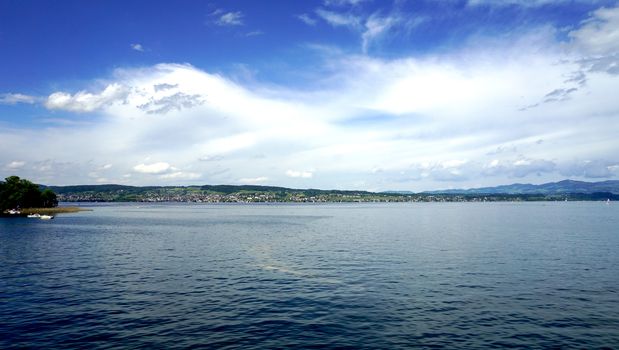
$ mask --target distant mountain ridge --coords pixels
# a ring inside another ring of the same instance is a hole
[[[563,181],[547,183],[538,185],[528,184],[522,184],[518,183],[509,185],[504,185],[493,187],[487,187],[468,189],[456,189],[429,191],[422,192],[429,194],[542,194],[546,195],[553,194],[582,194],[605,193],[619,194],[619,180],[610,180],[598,182],[590,182],[570,180],[563,180]]]

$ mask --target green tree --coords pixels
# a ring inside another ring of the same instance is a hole
[[[53,191],[49,189],[45,189],[41,194],[42,206],[47,208],[50,207],[56,207],[58,204],[57,196]]]
[[[42,193],[39,188],[39,186],[25,179],[21,179],[17,176],[11,176],[6,178],[4,182],[0,182],[0,211],[4,211],[8,209],[19,208],[48,207],[53,207],[57,206],[57,202],[56,195],[51,190],[47,189]]]

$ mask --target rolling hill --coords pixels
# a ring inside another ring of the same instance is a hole
[[[611,180],[599,182],[589,182],[569,180],[536,185],[530,184],[515,184],[492,187],[488,187],[468,189],[457,189],[429,191],[423,193],[444,194],[546,194],[582,194],[605,193],[619,194],[619,180]]]

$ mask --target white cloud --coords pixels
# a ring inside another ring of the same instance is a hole
[[[254,178],[242,178],[238,180],[239,183],[244,184],[259,184],[268,181],[268,177],[262,176]]]
[[[72,95],[72,94],[64,92],[55,92],[48,96],[45,106],[49,109],[67,110],[74,112],[91,112],[117,102],[123,101],[128,94],[127,90],[124,86],[114,83],[107,86],[104,90],[99,93],[92,93],[84,91],[81,91]]]
[[[577,3],[594,3],[601,2],[598,0],[469,0],[467,5],[474,6],[495,6],[499,7],[510,6],[535,7],[550,5],[562,4]]]
[[[472,174],[473,169],[467,166],[471,163],[467,160],[452,159],[454,160],[438,161],[425,161],[418,164],[414,164],[412,168],[413,173],[408,176],[427,178],[442,182],[447,181],[463,181],[468,179]]]
[[[323,2],[325,6],[355,6],[364,2],[368,0],[324,0],[324,2]]]
[[[135,44],[130,44],[130,46],[133,50],[141,52],[143,52],[145,51],[144,47],[141,44],[137,43],[133,43]]]
[[[304,13],[303,14],[297,15],[296,18],[297,18],[303,22],[308,25],[313,26],[317,23],[317,20],[309,16],[308,14]]]
[[[219,161],[224,159],[225,158],[221,155],[206,155],[198,158],[199,161],[210,162]]]
[[[221,26],[239,26],[244,24],[243,22],[243,18],[244,16],[242,12],[238,11],[234,12],[228,12],[221,15],[215,23]]]
[[[336,12],[325,10],[320,8],[315,11],[318,16],[324,20],[329,24],[335,27],[343,26],[356,28],[360,26],[361,19],[355,15],[349,14],[344,14]]]
[[[391,33],[400,32],[408,32],[422,23],[427,20],[425,17],[403,14],[394,10],[390,14],[384,15],[379,12],[375,12],[371,14],[354,14],[350,12],[341,12],[326,10],[322,8],[317,8],[315,14],[333,27],[345,27],[359,34],[361,39],[361,47],[363,52],[366,53],[373,42],[377,41]],[[313,25],[314,23],[308,21],[309,17],[305,16],[304,18],[299,18],[309,24]]]
[[[286,176],[293,178],[311,178],[313,177],[313,173],[308,171],[301,171],[291,170],[287,170],[285,174],[286,174]]]
[[[88,182],[91,171],[112,182],[142,185],[189,182],[214,183],[268,183],[285,186],[298,186],[300,179],[311,188],[361,188],[427,190],[435,188],[489,185],[521,181],[540,182],[565,177],[617,176],[616,167],[619,163],[619,104],[616,95],[619,77],[603,70],[594,72],[584,71],[579,59],[583,57],[556,40],[553,30],[538,30],[517,40],[488,43],[472,42],[462,50],[442,54],[390,59],[346,54],[336,50],[321,52],[327,56],[323,65],[307,73],[319,77],[307,84],[276,85],[256,80],[247,83],[185,64],[166,64],[115,71],[103,92],[54,92],[47,101],[48,108],[79,112],[96,111],[100,117],[88,125],[56,125],[49,129],[0,128],[0,164],[24,160],[23,175],[45,184],[71,184]],[[588,163],[589,170],[574,166],[596,158],[600,165]],[[100,169],[113,159],[114,167]],[[549,97],[558,97],[557,101],[543,103]],[[314,169],[320,169],[320,176],[314,176]],[[521,108],[538,103],[535,108]]]
[[[389,30],[391,27],[400,22],[399,18],[393,17],[394,16],[381,17],[373,15],[366,20],[365,25],[365,30],[362,34],[362,48],[364,52],[367,52],[368,47],[371,41],[375,40]]]
[[[601,160],[585,160],[583,161],[568,162],[561,165],[560,173],[570,177],[576,176],[591,179],[600,179],[619,176],[619,164]]]
[[[201,149],[206,153],[212,153],[225,154],[250,148],[259,142],[260,135],[255,133],[247,132],[224,137],[217,137],[201,145]]]
[[[452,160],[444,161],[440,163],[441,167],[446,168],[457,168],[462,166],[468,163],[468,160],[464,160],[454,159],[456,160]]]
[[[149,174],[163,174],[173,169],[169,163],[163,162],[156,162],[158,163],[146,164],[142,163],[137,165],[133,167],[133,170],[140,173]]]
[[[602,8],[595,11],[590,18],[585,21],[581,27],[570,32],[569,35],[573,40],[575,46],[584,52],[591,55],[600,55],[619,54],[619,6],[612,8]]]
[[[27,162],[21,161],[12,161],[6,165],[6,168],[10,170],[17,170],[23,168],[26,163]]]
[[[202,175],[198,173],[188,172],[177,171],[167,174],[160,175],[161,180],[162,179],[177,179],[190,180],[197,179],[201,178]]]
[[[33,96],[17,93],[5,93],[0,95],[0,104],[11,105],[22,103],[29,104],[33,104],[37,102],[38,98]]]
[[[531,174],[542,175],[540,174],[551,173],[556,170],[556,165],[553,161],[542,159],[533,159],[521,157],[515,160],[505,160],[503,161],[493,160],[490,165],[486,167],[485,175],[496,175],[505,174],[511,176],[511,177],[522,178]]]
[[[260,30],[254,30],[256,31],[251,31],[244,34],[245,37],[249,37],[258,36],[264,35],[264,32]]]

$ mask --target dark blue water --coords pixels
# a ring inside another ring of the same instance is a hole
[[[31,219],[0,219],[0,348],[65,348],[375,348],[388,349],[417,347],[476,348],[501,347],[542,348],[619,348],[619,207],[616,203],[463,203],[316,205],[114,205],[96,206],[94,211],[62,215],[51,221]]]

